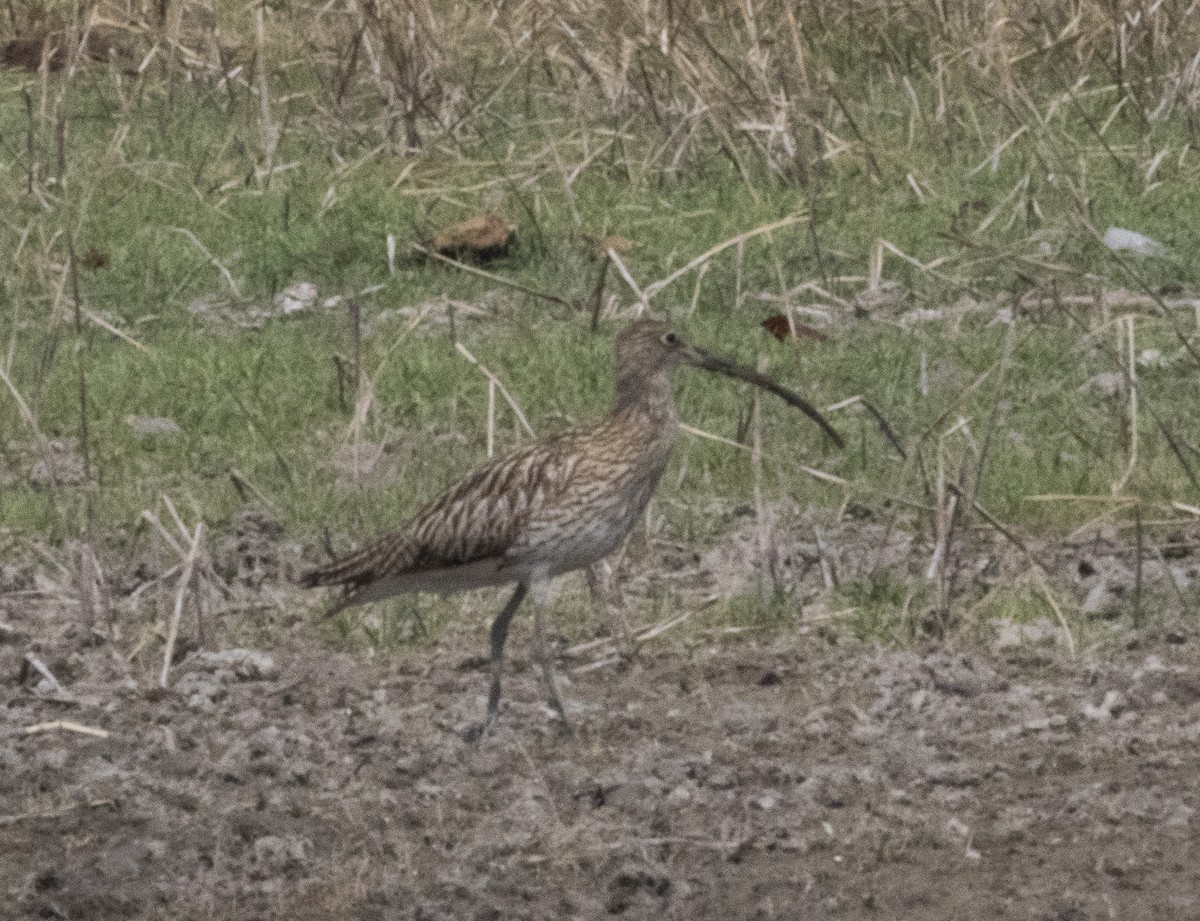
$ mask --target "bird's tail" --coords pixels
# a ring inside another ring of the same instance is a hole
[[[349,591],[391,574],[403,571],[411,561],[411,545],[404,534],[395,533],[386,535],[356,551],[336,559],[324,565],[311,568],[299,574],[295,581],[303,587],[339,586]]]

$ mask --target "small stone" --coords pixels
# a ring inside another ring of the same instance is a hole
[[[47,443],[49,450],[30,467],[29,480],[33,486],[70,486],[82,484],[86,478],[83,459],[75,453],[72,446],[68,443],[60,441],[51,441]]]
[[[1108,585],[1102,578],[1089,591],[1082,605],[1082,612],[1087,615],[1103,614],[1108,606]]]
[[[1109,690],[1099,705],[1084,704],[1083,714],[1088,718],[1098,722],[1108,722],[1127,708],[1128,701],[1124,694],[1115,690]]]
[[[1114,251],[1129,251],[1141,256],[1164,257],[1168,255],[1168,250],[1164,245],[1156,240],[1138,232],[1114,226],[1109,226],[1106,231],[1103,238],[1104,245]]]
[[[1046,618],[1040,618],[1028,623],[1023,623],[1010,620],[998,620],[995,624],[996,635],[993,644],[993,649],[998,652],[1008,651],[1028,646],[1040,646],[1055,643],[1059,636],[1059,629],[1055,623]]]
[[[1119,372],[1102,372],[1093,376],[1078,388],[1080,393],[1094,392],[1110,397],[1116,396],[1123,390],[1125,383],[1125,376]]]
[[[970,828],[958,818],[952,816],[947,820],[946,825],[947,830],[953,834],[965,838],[970,837]]]
[[[1181,802],[1175,804],[1174,807],[1169,809],[1163,823],[1167,828],[1187,828],[1191,822],[1195,814],[1195,809]]]
[[[763,811],[769,811],[775,808],[779,802],[779,796],[773,793],[767,793],[749,798],[749,804]]]
[[[920,308],[906,312],[899,317],[899,322],[906,327],[924,323],[940,321],[945,318],[945,312],[937,308]]]
[[[254,843],[254,855],[256,863],[270,867],[276,870],[289,868],[306,863],[313,847],[307,839],[268,835],[256,839]]]
[[[1159,349],[1146,349],[1141,351],[1137,358],[1137,364],[1145,368],[1160,368],[1165,367],[1167,363]]]
[[[212,295],[207,295],[196,298],[187,305],[187,311],[195,315],[206,315],[212,313],[218,305],[218,299]]]
[[[130,414],[126,416],[124,421],[131,429],[134,435],[139,437],[158,436],[172,436],[182,434],[182,429],[174,420],[164,417],[151,417]]]
[[[1157,655],[1151,654],[1146,657],[1140,667],[1135,670],[1132,677],[1135,683],[1140,682],[1148,675],[1166,671],[1166,666],[1162,659]]]
[[[273,657],[268,653],[250,649],[236,648],[213,652],[201,652],[193,657],[194,667],[199,669],[217,672],[224,670],[230,671],[240,680],[272,680],[278,677],[279,669]]]
[[[305,310],[313,306],[318,296],[318,290],[315,284],[308,282],[298,282],[291,285],[275,296],[274,305],[277,311],[285,315]]]

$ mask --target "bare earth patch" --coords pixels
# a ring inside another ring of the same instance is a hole
[[[6,718],[0,728],[0,916],[64,918],[768,918],[1179,919],[1200,917],[1200,866],[1197,862],[1200,695],[1195,641],[1123,653],[1105,662],[1068,663],[1066,659],[940,650],[895,652],[790,633],[766,642],[706,640],[702,632],[646,651],[630,667],[580,674],[567,690],[577,709],[575,736],[560,736],[541,704],[542,688],[526,657],[527,623],[520,623],[501,726],[477,748],[460,740],[459,731],[483,712],[485,624],[464,624],[428,646],[370,659],[329,651],[309,623],[295,622],[272,649],[193,653],[174,667],[169,692],[59,612],[9,607],[0,647]],[[67,691],[65,698],[23,661],[31,648]],[[108,734],[84,734],[62,720]]]

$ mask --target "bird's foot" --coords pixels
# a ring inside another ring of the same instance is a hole
[[[565,719],[565,717],[560,716],[554,723],[554,728],[557,735],[563,738],[574,738],[575,734],[575,730],[574,725]]]
[[[547,715],[552,721],[556,734],[561,737],[572,737],[576,734],[573,722],[568,718],[566,707],[560,695],[552,694],[546,704]]]
[[[491,713],[483,721],[468,728],[462,733],[462,737],[465,742],[476,745],[482,742],[483,739],[491,733],[495,726],[498,716],[496,713]]]

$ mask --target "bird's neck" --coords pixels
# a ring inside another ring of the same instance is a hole
[[[670,375],[666,368],[651,374],[617,373],[614,415],[631,412],[659,420],[672,426],[677,422],[673,401]]]
[[[618,377],[616,402],[604,426],[612,433],[612,443],[621,463],[626,464],[635,472],[634,481],[638,484],[633,505],[643,508],[666,466],[679,431],[678,419],[672,398],[669,374],[665,372],[636,378]]]

